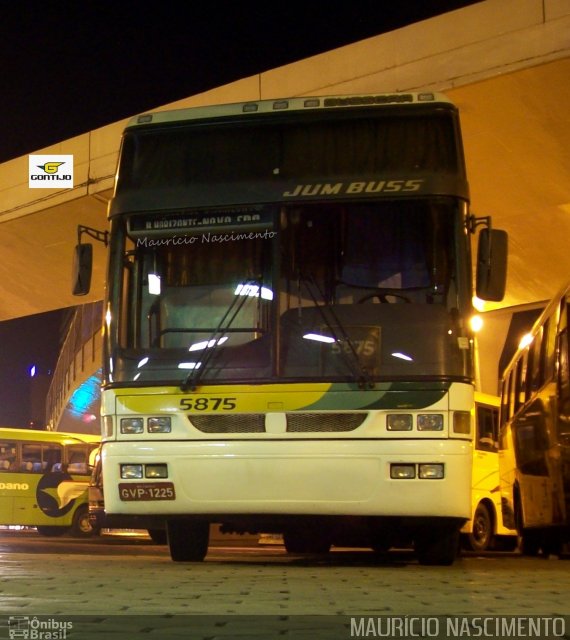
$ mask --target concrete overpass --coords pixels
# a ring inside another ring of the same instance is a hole
[[[570,0],[488,0],[425,21],[228,84],[156,109],[165,109],[290,96],[426,90],[444,91],[460,107],[473,210],[478,215],[492,215],[495,227],[507,230],[510,237],[510,261],[506,300],[485,309],[495,311],[493,321],[504,331],[508,316],[501,316],[501,309],[536,303],[551,297],[570,276],[570,24]],[[121,131],[127,121],[121,121],[36,152],[74,154],[75,184],[74,190],[29,190],[27,182],[28,156],[0,164],[0,321],[78,304],[70,293],[71,256],[78,223],[102,229],[106,228],[106,205],[111,193]],[[95,242],[95,269],[91,296],[81,302],[102,299],[104,291],[105,248]],[[501,350],[495,339],[485,343],[483,357],[496,363]],[[499,335],[494,329],[488,335]]]

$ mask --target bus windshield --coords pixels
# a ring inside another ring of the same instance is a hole
[[[421,375],[469,377],[457,324],[458,310],[466,304],[467,271],[458,273],[458,264],[467,264],[466,256],[457,256],[464,230],[464,214],[458,201],[450,197],[354,202],[297,203],[293,206],[275,206],[154,216],[146,214],[115,220],[117,251],[124,255],[119,343],[113,353],[113,382],[180,382],[187,378],[219,383],[254,380],[287,380],[336,381],[412,379]],[[429,342],[421,337],[428,331]]]

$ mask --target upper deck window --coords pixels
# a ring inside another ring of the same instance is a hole
[[[390,116],[361,112],[357,120],[352,111],[326,121],[312,117],[302,120],[277,122],[262,118],[241,122],[201,124],[186,123],[127,131],[123,145],[117,191],[144,188],[176,187],[196,183],[217,183],[219,187],[235,181],[252,182],[298,178],[306,180],[352,176],[374,176],[402,174],[407,177],[427,172],[464,173],[461,147],[451,115],[445,112],[422,115]]]

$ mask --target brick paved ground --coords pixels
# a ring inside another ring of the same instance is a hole
[[[27,548],[0,537],[0,626],[6,626],[9,615],[53,617],[74,621],[74,634],[66,638],[86,639],[91,637],[124,638],[289,638],[349,638],[351,617],[472,615],[477,616],[570,616],[570,566],[567,559],[544,559],[507,555],[463,557],[453,567],[423,567],[405,553],[381,560],[366,552],[337,552],[325,557],[288,556],[282,548],[254,549],[212,549],[204,563],[172,563],[165,548],[147,544],[114,546],[58,541],[48,543],[36,540]]]

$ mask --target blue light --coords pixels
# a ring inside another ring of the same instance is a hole
[[[100,390],[102,370],[100,369],[86,380],[75,390],[70,399],[68,405],[69,412],[75,417],[81,418],[88,411],[100,397]],[[88,413],[94,413],[92,411]]]

